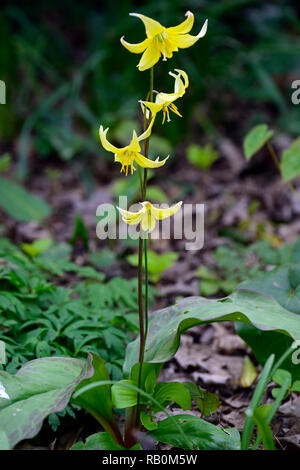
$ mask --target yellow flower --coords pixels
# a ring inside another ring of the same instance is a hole
[[[188,87],[189,83],[188,75],[184,71],[177,69],[174,71],[178,72],[178,76],[171,72],[168,73],[175,78],[174,93],[158,93],[156,96],[155,102],[144,101],[140,101],[143,110],[145,106],[150,109],[152,116],[155,116],[159,111],[163,110],[163,118],[162,123],[164,124],[166,116],[168,123],[170,120],[169,109],[181,117],[182,117],[174,103],[175,100],[183,96],[187,87]],[[183,81],[181,78],[182,75]]]
[[[162,220],[173,215],[179,211],[183,202],[181,201],[169,208],[165,209],[159,209],[154,207],[150,202],[146,201],[141,203],[142,209],[137,212],[133,212],[127,211],[118,207],[117,208],[122,216],[122,220],[129,225],[135,225],[141,222],[141,226],[144,231],[152,232],[154,229],[156,224],[156,220]]]
[[[104,130],[102,125],[100,126],[99,135],[101,143],[105,150],[114,153],[115,158],[115,162],[120,162],[122,166],[121,167],[121,172],[126,170],[126,177],[128,174],[128,168],[131,167],[131,175],[135,169],[134,165],[134,161],[140,166],[144,168],[157,168],[163,166],[168,158],[168,157],[163,160],[159,161],[159,156],[155,161],[149,159],[145,157],[141,154],[141,148],[139,142],[149,137],[151,133],[151,131],[155,117],[154,115],[147,129],[138,137],[134,129],[132,139],[128,146],[122,148],[118,148],[113,145],[107,140],[106,135],[109,128]]]
[[[192,29],[194,22],[194,16],[189,10],[186,13],[187,18],[180,24],[178,26],[166,28],[156,21],[141,14],[131,13],[130,16],[136,16],[142,20],[145,26],[146,34],[147,38],[139,44],[131,44],[124,40],[124,35],[121,39],[121,44],[131,52],[136,54],[143,53],[143,54],[138,65],[139,70],[142,71],[149,69],[158,62],[162,55],[164,61],[173,56],[173,52],[178,51],[179,48],[187,48],[191,46],[206,34],[208,20],[205,21],[198,35],[194,36],[187,34]]]

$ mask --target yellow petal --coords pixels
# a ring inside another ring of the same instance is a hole
[[[109,142],[106,137],[107,132],[109,129],[103,130],[103,126],[101,124],[99,131],[99,135],[101,143],[105,150],[106,150],[113,153],[118,153],[120,149],[116,147]]]
[[[130,13],[130,16],[135,16],[141,19],[143,22],[145,26],[146,34],[148,38],[151,38],[158,34],[159,34],[164,31],[165,28],[157,21],[154,20],[148,17],[141,14],[134,13]]]
[[[182,205],[182,201],[179,202],[170,208],[164,209],[160,209],[156,208],[153,206],[152,205],[151,210],[153,213],[154,217],[158,220],[162,220],[173,215],[179,211]]]
[[[171,72],[168,73],[175,78],[175,81],[174,92],[177,96],[177,98],[183,96],[183,95],[185,92],[185,88],[186,88],[180,76],[181,75],[176,75]]]
[[[140,101],[140,102],[143,106],[142,105],[142,109],[144,105],[145,106],[150,109],[152,116],[157,114],[162,108],[162,104],[155,103],[147,101]]]
[[[141,149],[137,135],[135,129],[133,132],[133,136],[131,141],[128,147],[128,150],[139,153],[141,150]]]
[[[156,45],[156,41],[154,40],[155,41],[151,41],[149,45],[143,54],[138,65],[139,70],[142,71],[146,70],[150,68],[158,62],[160,57],[161,53],[159,49]]]
[[[206,34],[208,20],[206,20],[201,29],[201,30],[197,36],[193,36],[189,34],[175,35],[169,38],[172,43],[172,45],[176,46],[180,48],[187,48],[191,46]]]
[[[136,54],[144,52],[147,47],[148,47],[149,43],[149,39],[147,38],[143,41],[139,43],[134,44],[128,43],[128,42],[124,40],[124,36],[122,36],[120,40],[121,44],[127,49],[131,52]]]
[[[156,103],[162,107],[171,103],[179,97],[177,93],[169,93],[171,94],[161,92],[161,93],[158,94],[156,98]]]
[[[122,218],[122,219],[126,224],[131,225],[135,225],[139,223],[140,223],[141,220],[143,216],[143,212],[142,214],[138,214],[140,215],[134,219],[128,219]]]
[[[147,158],[140,154],[136,154],[135,159],[135,160],[138,164],[139,165],[144,168],[157,168],[163,166],[168,158],[167,156],[164,160],[160,161],[158,159],[154,161]]]
[[[125,210],[121,208],[117,207],[117,208],[121,215],[123,219],[125,219],[128,221],[133,221],[137,219],[138,217],[144,213],[145,213],[145,209],[143,206],[141,210],[137,212],[133,212]]]
[[[141,226],[144,231],[147,231],[149,227],[149,220],[148,213],[146,213],[143,217],[141,221]]]
[[[152,116],[151,122],[149,124],[147,129],[138,137],[138,141],[144,140],[144,139],[148,138],[151,134],[152,129],[154,121],[155,121],[156,113],[153,113]]]
[[[154,230],[156,223],[156,221],[154,215],[150,212],[148,220],[148,226],[149,224],[148,231],[151,232]]]
[[[182,76],[184,80],[184,86],[186,89],[189,85],[189,79],[187,73],[184,71],[179,69],[175,69],[176,72],[178,72],[178,74]]]
[[[147,211],[144,215],[141,221],[141,224],[142,230],[146,231],[151,232],[154,230],[156,223],[155,218],[151,212],[149,211]]]
[[[185,15],[187,18],[180,24],[178,26],[167,28],[167,33],[182,34],[188,33],[192,28],[194,23],[194,14],[189,11],[187,11]]]

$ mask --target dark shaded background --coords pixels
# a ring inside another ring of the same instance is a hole
[[[155,150],[167,151],[191,142],[215,144],[222,135],[227,135],[239,145],[247,130],[256,123],[267,122],[292,136],[299,134],[300,108],[290,104],[291,82],[300,76],[300,22],[297,16],[297,2],[280,1],[232,0],[211,1],[207,0],[167,0],[145,2],[123,1],[116,2],[76,1],[63,0],[59,2],[47,1],[40,2],[2,1],[0,20],[1,47],[0,54],[0,78],[7,83],[7,104],[0,107],[0,124],[1,150],[10,152],[16,165],[14,175],[26,179],[46,165],[63,168],[71,165],[76,174],[84,181],[87,191],[91,192],[95,181],[106,180],[104,159],[111,163],[111,156],[102,150],[98,141],[98,127],[101,122],[116,132],[115,139],[123,143],[131,133],[132,123],[140,116],[137,101],[145,96],[148,85],[148,73],[136,70],[139,55],[131,54],[120,45],[119,40],[123,34],[129,42],[138,42],[144,38],[144,28],[139,19],[128,16],[128,12],[137,11],[155,18],[168,27],[183,21],[185,11],[189,9],[195,14],[195,24],[191,34],[197,34],[205,18],[209,19],[208,34],[192,47],[174,55],[170,61],[162,62],[155,74],[155,87],[167,91],[172,90],[173,82],[167,74],[170,69],[181,68],[188,71],[191,83],[180,108],[186,119],[174,119],[171,125],[162,127],[162,140],[157,142]]]

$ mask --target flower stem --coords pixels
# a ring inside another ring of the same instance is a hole
[[[147,237],[144,240],[144,247],[143,244],[143,239],[140,233],[139,244],[138,283],[139,322],[140,330],[140,341],[139,362],[140,366],[139,370],[137,387],[140,388],[141,384],[142,370],[143,366],[148,327],[148,259],[147,255],[148,241]],[[144,176],[143,183],[140,177],[141,185],[141,198],[144,202],[146,198],[147,182],[147,169],[144,169]],[[153,101],[153,87],[154,79],[153,66],[150,70],[150,89],[148,95],[150,101]],[[144,253],[145,285],[145,309],[143,309],[143,255]],[[145,140],[144,151],[145,158],[148,158],[149,150],[149,137]],[[136,424],[139,424],[140,395],[138,393],[137,402]],[[146,110],[144,112],[144,131],[147,125]]]

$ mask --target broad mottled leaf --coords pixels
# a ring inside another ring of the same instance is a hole
[[[86,410],[96,418],[102,425],[105,429],[112,426],[114,421],[113,417],[111,393],[111,385],[103,385],[91,389],[79,395],[76,399],[72,399],[73,402]],[[101,381],[106,381],[110,380],[109,372],[108,371],[103,360],[95,354],[89,354],[92,358],[92,365],[94,372],[92,376],[81,381],[76,390],[77,393],[81,388],[94,382]]]
[[[300,315],[300,264],[296,265],[286,265],[256,276],[255,279],[248,280],[242,283],[238,287],[238,291],[250,291],[271,296],[284,308],[291,312]],[[300,324],[300,316],[299,319]]]
[[[247,135],[244,140],[244,151],[245,155],[248,160],[259,150],[263,147],[268,140],[274,135],[274,131],[268,129],[267,125],[262,124],[253,128]]]
[[[9,441],[7,436],[5,432],[1,429],[0,430],[0,450],[9,450],[11,449]]]
[[[122,380],[112,386],[112,397],[113,405],[117,408],[121,409],[126,408],[133,406],[137,404],[137,392],[125,385],[136,385],[130,380]]]
[[[190,444],[190,449],[197,450],[240,450],[240,436],[238,432],[235,428],[224,430],[210,423],[195,416],[182,414],[184,415],[177,415],[159,422],[157,429],[149,432],[148,434],[161,442],[166,443],[179,448],[188,449],[187,445],[183,437],[178,431],[177,427],[174,426],[174,420],[178,423]]]
[[[9,374],[0,370],[0,384],[6,396],[2,393],[0,397],[0,420],[1,426],[7,435],[11,448],[24,439],[32,438],[38,433],[46,416],[54,412],[62,411],[66,407],[73,392],[79,382],[85,378],[90,377],[93,373],[93,369],[91,365],[91,358],[85,361],[66,357],[49,357],[31,361],[27,363],[14,375]]]
[[[5,342],[1,340],[0,341],[0,364],[5,364],[6,362],[6,349]]]
[[[275,331],[266,331],[260,330],[251,325],[239,322],[235,322],[235,326],[236,330],[239,335],[251,348],[256,358],[261,365],[264,365],[270,355],[274,354],[276,360],[279,360],[282,355],[287,351],[294,341],[291,337]],[[287,369],[291,373],[294,380],[300,378],[300,370],[299,365],[293,364],[290,357],[283,362],[281,368]]]
[[[258,329],[267,330],[275,330],[283,332],[294,339],[300,339],[300,325],[299,316],[283,307],[271,297],[254,292],[239,291],[231,296],[223,299],[213,300],[200,297],[191,297],[180,301],[173,306],[151,313],[149,320],[149,329],[146,348],[145,361],[162,363],[170,359],[176,352],[180,343],[180,335],[188,329],[200,324],[217,321],[240,321],[255,325]],[[132,366],[137,360],[139,344],[139,337],[127,347],[124,371],[128,376]]]
[[[189,390],[185,387],[183,383],[175,382],[161,382],[156,385],[154,393],[154,397],[162,406],[166,406],[168,403],[173,402],[180,406],[184,410],[191,409],[191,396]]]
[[[28,192],[25,188],[15,183],[2,178],[0,178],[0,206],[12,217],[17,220],[26,222],[33,221],[41,221],[50,216],[51,210],[50,206],[44,201]]]
[[[74,445],[70,450],[129,450],[124,447],[120,445],[116,444],[116,443],[112,438],[108,432],[102,432],[93,434],[88,437],[85,442],[79,442]],[[130,450],[141,450],[140,444],[135,444]]]
[[[281,165],[281,170],[283,181],[288,181],[296,177],[300,172],[300,138],[295,139],[291,145],[284,151],[282,155]]]

